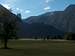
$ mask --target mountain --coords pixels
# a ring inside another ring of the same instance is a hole
[[[14,14],[9,10],[4,7],[0,4],[0,23],[6,21],[12,22],[14,20],[18,22],[21,22],[22,21],[21,18],[20,18],[16,15]]]
[[[69,32],[74,32],[75,34],[75,5],[73,4],[71,5],[69,5],[64,11],[64,17],[62,18],[64,18],[66,22],[65,23],[66,27],[65,25],[66,28],[65,29]]]
[[[20,18],[16,15],[12,13],[12,12],[4,7],[0,4],[0,34],[3,34],[4,28],[3,26],[4,24],[9,22],[10,23],[14,23],[16,26],[13,27],[18,27],[19,28],[21,22],[22,22],[21,18]]]
[[[21,32],[17,34],[22,37],[27,36],[42,36],[55,35],[62,35],[63,33],[63,32],[50,25],[43,24],[37,23],[27,24],[29,23],[23,23],[21,26],[21,31],[18,32]]]
[[[62,31],[64,30],[64,25],[63,25],[64,19],[63,19],[63,11],[54,11],[54,12],[47,12],[47,13],[38,16],[32,16],[28,18],[23,20],[25,22],[27,23],[30,24],[30,23],[43,23],[43,24],[52,25],[53,27],[60,29]],[[61,27],[59,28],[59,27]],[[63,21],[63,22],[62,21]]]
[[[75,4],[71,4],[73,5],[69,5],[66,9],[62,11],[58,11],[48,12],[38,16],[32,16],[28,18],[23,20],[23,22],[30,24],[37,23],[48,25],[52,26],[61,31],[66,32],[75,32]]]
[[[18,28],[20,28],[17,33],[19,37],[20,35],[21,37],[28,36],[39,36],[43,35],[41,36],[55,35],[63,35],[64,32],[74,32],[75,34],[75,4],[71,4],[73,5],[69,5],[66,9],[62,11],[58,11],[48,12],[41,15],[28,17],[27,19],[23,19],[21,22],[21,20],[18,16],[12,13],[1,5],[0,6],[0,24],[6,22],[4,21],[8,21],[12,22],[13,20],[17,20],[18,25],[17,23],[17,25],[21,27]]]

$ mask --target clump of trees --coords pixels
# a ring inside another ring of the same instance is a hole
[[[64,35],[40,35],[36,36],[34,36],[30,37],[30,38],[38,40],[37,39],[47,40],[52,39],[64,39],[63,36]]]
[[[8,39],[13,39],[11,38],[16,37],[16,31],[15,24],[14,24],[10,22],[10,24],[8,21],[6,24],[5,22],[3,26],[4,30],[4,31],[2,35],[4,36],[1,36],[1,41],[3,41],[4,45],[4,47],[5,49],[9,47],[7,47]]]
[[[1,43],[5,44],[4,45],[4,48],[7,49],[8,48],[7,45],[9,39],[17,38],[16,37],[16,32],[17,30],[16,25],[16,21],[8,22],[10,21],[6,21],[2,23],[4,25],[1,26],[3,29],[0,35]],[[1,29],[0,28],[0,30],[1,30]]]
[[[66,32],[64,35],[64,39],[69,40],[75,40],[75,33],[70,32]]]
[[[3,9],[2,10],[4,11],[0,11],[1,12],[0,15],[0,39],[2,44],[4,44],[3,47],[3,48],[7,49],[8,48],[7,44],[9,39],[15,39],[13,38],[17,39],[16,33],[18,29],[18,26],[17,26],[19,23],[21,19],[20,17],[12,13],[8,10],[6,8],[2,7]],[[19,15],[20,15],[20,14],[19,13]]]

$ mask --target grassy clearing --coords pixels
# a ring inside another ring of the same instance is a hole
[[[12,40],[14,41],[9,41],[8,46],[12,48],[13,49],[0,49],[0,56],[75,56],[75,43],[72,41],[52,41],[48,40],[50,41],[38,40],[39,41],[35,40],[28,40],[30,41],[26,40],[16,40],[18,41]]]

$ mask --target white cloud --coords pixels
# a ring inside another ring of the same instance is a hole
[[[13,7],[12,10],[15,14],[18,13],[23,13],[23,10],[22,9]]]
[[[18,11],[21,9],[17,8],[15,9]]]
[[[13,10],[20,11],[22,10],[20,8],[16,8]]]
[[[1,3],[5,8],[10,9],[17,0],[5,0],[3,1],[5,2]]]
[[[51,0],[47,0],[45,2],[47,3]]]
[[[47,3],[55,1],[53,0],[46,0],[45,2]]]
[[[15,2],[17,0],[5,0],[4,3],[5,4],[11,4]]]
[[[45,7],[44,10],[48,10],[52,8],[48,6],[49,7]]]
[[[5,8],[10,9],[10,8],[9,4],[2,4]]]
[[[54,0],[45,0],[45,4],[44,2],[45,5],[44,10],[46,11],[50,11],[51,10],[51,6],[50,8],[49,3],[56,1]]]
[[[31,11],[30,10],[26,10],[25,13],[30,13]]]

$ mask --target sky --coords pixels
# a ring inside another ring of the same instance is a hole
[[[75,4],[75,0],[0,0],[0,4],[1,4],[8,9],[11,9],[14,14],[21,13],[22,17],[22,19],[24,19],[31,16],[36,16],[47,12],[56,11],[61,11],[65,9],[65,8],[71,4]]]

